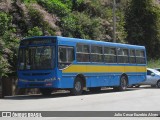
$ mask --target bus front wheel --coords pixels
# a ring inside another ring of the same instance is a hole
[[[75,79],[73,87],[70,91],[72,95],[81,95],[83,91],[83,82],[82,81],[79,77]]]
[[[128,86],[127,79],[127,78],[124,74],[122,77],[121,75],[120,82],[120,86],[116,87],[113,87],[114,90],[119,91],[123,91],[127,89],[127,84]]]
[[[51,95],[51,94],[53,90],[52,89],[44,88],[40,88],[40,93],[41,91],[42,95]]]

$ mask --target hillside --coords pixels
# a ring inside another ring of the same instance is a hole
[[[58,35],[82,38],[101,40],[108,41],[112,41],[112,9],[111,0],[78,0],[74,2],[72,2],[69,0],[14,0],[16,1],[10,0],[2,0],[0,9],[3,11],[7,12],[8,16],[12,17],[12,21],[11,23],[13,28],[15,28],[15,34],[19,36],[19,38],[22,38],[27,36],[38,35]],[[123,30],[122,26],[119,26],[124,23],[120,23],[122,24],[118,24],[118,29],[120,29],[120,31],[118,31],[118,35],[117,39],[121,40],[124,38],[123,35]],[[123,14],[117,12],[118,17],[118,21],[121,22],[123,21]]]
[[[16,69],[17,49],[20,40],[25,37],[47,35],[72,37],[90,39],[100,40],[107,41],[112,41],[112,33],[113,29],[112,18],[112,0],[72,0],[74,1],[68,0],[1,0],[0,3],[0,47],[1,45],[0,52],[0,74],[6,73],[8,74],[9,72],[14,73]],[[124,42],[125,34],[123,26],[124,26],[124,16],[122,12],[118,9],[116,14],[118,19],[117,26],[117,38],[118,42]]]
[[[91,39],[105,41],[113,41],[113,14],[112,10],[113,6],[113,0],[0,0],[0,64],[0,76],[2,76],[10,74],[15,75],[17,61],[17,57],[19,41],[23,38],[33,36],[51,35],[54,36],[62,36],[80,38]],[[129,43],[139,45],[145,45],[150,56],[154,57],[150,49],[154,50],[156,52],[160,51],[154,46],[159,46],[160,42],[159,37],[159,25],[159,21],[160,9],[155,6],[155,2],[153,5],[153,0],[144,0],[140,1],[128,0],[117,0],[116,13],[116,20],[117,18],[116,27],[116,36],[117,42],[124,43]],[[142,4],[147,5],[146,3],[151,6],[148,10],[146,9],[150,7],[141,7]],[[130,5],[131,2],[137,6],[130,9],[134,5]],[[127,12],[127,11],[132,10],[133,8],[133,12]],[[155,58],[159,58],[158,53]],[[140,12],[139,16],[135,15]],[[149,20],[153,21],[151,24]],[[144,14],[145,11],[149,12]],[[134,11],[139,11],[135,13]]]

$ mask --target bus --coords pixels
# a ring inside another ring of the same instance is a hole
[[[141,46],[125,44],[116,43],[99,41],[82,39],[73,38],[57,36],[38,36],[21,40],[19,48],[18,67],[17,71],[18,75],[18,88],[38,88],[43,95],[47,95],[51,94],[53,90],[57,90],[61,89],[68,90],[74,95],[80,95],[85,90],[89,90],[92,92],[100,91],[102,87],[111,87],[115,90],[121,91],[126,90],[128,86],[141,82],[145,81],[146,77],[146,51],[144,46]]]

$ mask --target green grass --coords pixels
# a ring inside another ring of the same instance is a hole
[[[152,60],[148,60],[147,65],[147,67],[152,68],[160,68],[160,59],[156,60],[150,59]]]

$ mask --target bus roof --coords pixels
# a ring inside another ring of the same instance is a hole
[[[68,37],[56,36],[36,36],[28,38],[21,40],[24,41],[22,40],[27,40],[39,38],[57,38],[58,42],[61,43],[68,42],[77,43],[88,44],[101,45],[106,46],[104,45],[108,46],[117,47],[134,48],[141,49],[145,49],[145,48],[144,46],[134,45],[127,44],[117,43],[109,42],[94,40],[85,39],[73,38]]]

